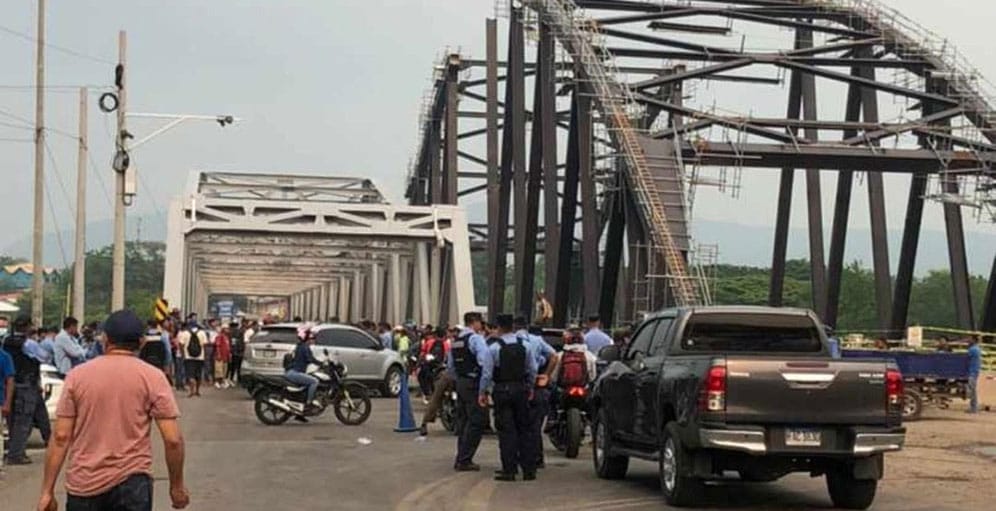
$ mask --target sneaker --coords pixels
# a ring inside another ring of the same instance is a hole
[[[222,387],[221,383],[215,381],[214,386],[217,389],[221,389]]]
[[[426,424],[422,424],[419,429],[419,434],[424,437],[428,435],[427,425]]]
[[[494,474],[494,480],[498,481],[511,482],[516,481],[516,473],[508,473],[499,471]]]

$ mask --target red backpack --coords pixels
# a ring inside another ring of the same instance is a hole
[[[585,386],[588,382],[587,365],[586,353],[582,351],[565,351],[561,355],[561,366],[558,381],[559,385],[563,387]]]

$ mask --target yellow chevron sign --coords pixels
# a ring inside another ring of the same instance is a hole
[[[169,313],[169,308],[168,301],[161,297],[156,300],[153,313],[156,320],[160,322],[164,320],[168,317]]]

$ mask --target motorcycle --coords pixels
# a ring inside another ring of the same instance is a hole
[[[555,414],[556,419],[546,427],[548,437],[552,444],[568,458],[577,458],[585,430],[589,422],[587,410],[587,401],[588,389],[583,386],[570,386],[561,390],[558,407]]]
[[[306,403],[307,387],[298,385],[281,376],[266,377],[259,380],[254,396],[254,409],[256,416],[261,423],[271,426],[281,425],[293,417],[307,418],[321,416],[331,404],[337,419],[345,425],[353,426],[362,424],[369,418],[372,408],[367,388],[360,383],[344,381],[348,368],[343,364],[327,360],[318,365],[309,365],[307,373],[320,381],[314,398],[318,405]]]

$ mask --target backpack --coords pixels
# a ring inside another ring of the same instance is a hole
[[[195,359],[201,356],[203,350],[200,335],[200,331],[196,331],[190,330],[190,340],[187,346],[187,352],[190,357]]]
[[[429,354],[433,355],[437,361],[442,361],[445,355],[445,343],[444,339],[438,338],[434,340],[432,345],[429,350]]]
[[[585,386],[588,382],[587,365],[586,353],[582,351],[565,351],[561,354],[561,366],[558,381],[560,386],[567,387]]]
[[[514,383],[521,382],[525,379],[526,370],[527,352],[524,340],[517,337],[513,343],[507,343],[499,338],[496,342],[500,343],[499,354],[500,363],[495,370],[494,381],[500,383]]]
[[[148,335],[145,343],[142,347],[139,353],[139,358],[147,363],[156,367],[162,370],[166,365],[166,349],[160,336],[156,335]]]

